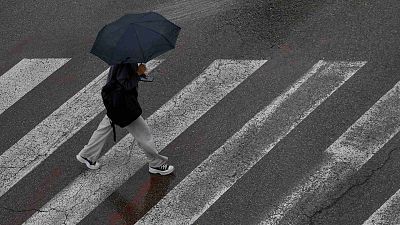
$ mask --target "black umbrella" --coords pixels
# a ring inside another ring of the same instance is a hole
[[[97,35],[96,39],[90,52],[103,60],[110,65],[121,63],[145,63],[154,58],[174,48],[175,48],[176,41],[181,28],[168,20],[161,15],[155,12],[145,12],[147,13],[127,14],[115,21],[104,26]]]

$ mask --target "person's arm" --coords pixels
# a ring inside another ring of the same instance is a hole
[[[121,65],[121,70],[117,75],[117,80],[125,89],[129,91],[136,88],[138,84],[138,78],[133,72],[131,68],[128,64],[124,64],[126,65]],[[128,75],[132,75],[130,79]]]

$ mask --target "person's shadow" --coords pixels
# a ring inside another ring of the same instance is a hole
[[[175,177],[174,173],[166,176],[158,175],[150,175],[149,179],[140,186],[136,194],[133,198],[129,200],[124,198],[119,192],[115,192],[110,195],[111,201],[115,205],[117,212],[110,215],[109,220],[109,224],[113,225],[122,224],[134,224],[142,217],[167,194],[168,189],[171,179],[172,181]]]

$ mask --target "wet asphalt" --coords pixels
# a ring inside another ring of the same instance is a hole
[[[268,59],[269,61],[241,84],[162,151],[176,168],[174,175],[162,177],[150,175],[145,166],[80,222],[80,224],[118,224],[115,220],[126,221],[119,224],[133,224],[205,159],[266,105],[279,95],[319,60],[368,61],[360,70],[305,119],[198,219],[194,224],[251,224],[259,222],[263,214],[274,206],[281,196],[285,196],[298,181],[321,161],[322,153],[333,142],[383,95],[399,81],[400,69],[400,2],[395,0],[379,1],[303,0],[289,1],[273,0],[221,1],[217,3],[209,1],[196,5],[194,1],[172,1],[168,3],[156,0],[144,1],[66,1],[62,2],[30,1],[11,2],[2,0],[0,10],[1,28],[0,51],[0,75],[24,58],[73,58],[62,69],[56,72],[0,115],[0,153],[4,152],[45,118],[107,68],[106,64],[88,52],[100,27],[126,13],[154,10],[170,15],[170,19],[182,28],[176,49],[163,55],[164,62],[154,70],[155,82],[141,85],[139,95],[145,119],[196,77],[215,59]],[[400,140],[397,134],[337,192],[324,207],[303,218],[302,224],[361,224],[392,195],[400,188]],[[0,224],[21,224],[86,169],[76,162],[75,156],[85,145],[103,117],[104,111],[66,142],[0,199]],[[117,127],[117,141],[123,138],[128,132]],[[103,148],[109,149],[113,144],[111,137]]]

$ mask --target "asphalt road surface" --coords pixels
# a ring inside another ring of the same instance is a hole
[[[92,1],[1,1],[0,14],[0,221],[0,225],[32,224],[292,224],[400,224],[400,106],[400,2],[396,0],[376,1],[346,0],[254,0]],[[147,63],[155,82],[139,84],[139,101],[143,109],[143,114],[153,133],[157,148],[175,167],[174,173],[166,176],[149,174],[145,157],[126,129],[117,127],[117,143],[108,137],[99,160],[103,166],[97,171],[89,170],[74,157],[89,140],[106,113],[99,94],[109,66],[89,52],[99,30],[124,14],[155,11],[182,27],[176,48]]]

